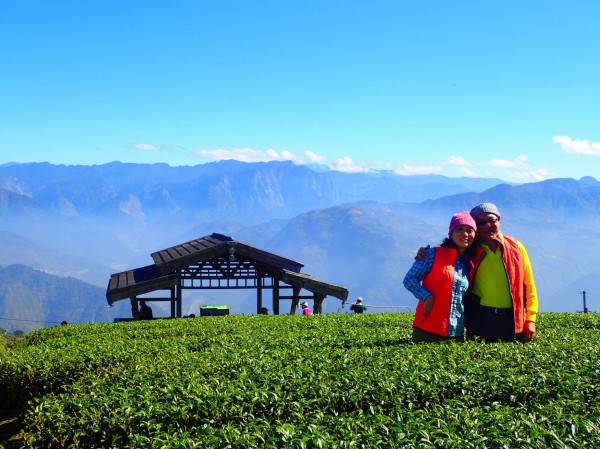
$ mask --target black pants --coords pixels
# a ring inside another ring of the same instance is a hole
[[[471,308],[470,312],[467,318],[467,340],[482,339],[487,342],[506,342],[523,341],[523,334],[515,334],[515,327],[513,309],[496,309],[477,305]]]
[[[458,341],[456,342],[464,341],[463,337],[455,337],[443,336],[433,333],[425,331],[415,327],[413,327],[412,339],[414,343],[430,343],[446,341]]]

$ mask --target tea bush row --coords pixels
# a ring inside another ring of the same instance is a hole
[[[27,398],[24,433],[27,447],[191,447],[470,447],[600,447],[600,316],[593,314],[540,314],[538,339],[530,344],[486,344],[479,342],[415,345],[410,342],[412,314],[388,314],[293,316],[230,316],[179,320],[67,326],[41,330],[31,335],[28,347],[6,353],[0,364],[1,387],[10,405],[18,405],[19,398]]]

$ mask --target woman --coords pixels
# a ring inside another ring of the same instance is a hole
[[[465,315],[463,297],[469,286],[474,248],[472,246],[476,236],[476,223],[467,210],[453,215],[449,227],[449,236],[437,247],[427,249],[427,258],[421,262],[416,260],[404,278],[404,286],[419,300],[413,323],[413,339],[414,343],[453,340],[463,341],[464,335],[464,319]]]
[[[308,307],[308,303],[305,301],[301,303],[302,311],[303,315],[311,315],[313,314],[312,310]]]

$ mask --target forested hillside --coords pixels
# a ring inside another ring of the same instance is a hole
[[[58,325],[63,321],[70,323],[92,323],[97,321],[108,322],[112,320],[116,310],[107,309],[105,290],[73,278],[63,278],[43,273],[22,265],[11,265],[0,269],[0,327],[9,331],[20,330],[27,332],[42,327]],[[124,304],[124,314],[127,305]],[[130,310],[126,316],[131,316]]]

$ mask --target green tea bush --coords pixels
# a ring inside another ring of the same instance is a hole
[[[9,406],[26,406],[23,434],[26,447],[136,448],[317,447],[329,448],[374,447],[558,448],[600,447],[600,316],[595,314],[540,314],[537,340],[528,344],[470,342],[415,345],[410,340],[412,314],[387,314],[291,316],[231,316],[58,327],[40,330],[29,336],[29,346],[0,353],[0,392]]]

